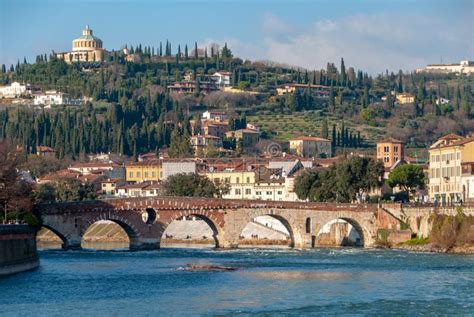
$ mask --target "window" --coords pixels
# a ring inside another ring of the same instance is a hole
[[[247,188],[246,190],[245,188],[245,194],[247,195],[251,195],[251,189]]]
[[[266,195],[272,195],[272,191],[266,191]]]
[[[256,195],[261,195],[261,192],[260,191],[256,191]]]
[[[246,179],[247,183],[250,183],[250,177],[246,177],[248,178]]]
[[[134,174],[133,172],[129,172],[129,177],[132,178]]]
[[[311,218],[308,217],[306,220],[306,233],[311,233]]]
[[[241,189],[235,189],[235,194],[237,195],[241,195]]]
[[[144,173],[144,177],[146,177],[146,179],[149,175],[148,171],[145,171]]]
[[[141,172],[137,172],[137,177],[141,177]]]
[[[240,183],[240,178],[238,177],[236,177],[236,183]]]
[[[282,191],[278,191],[277,193],[278,195],[282,195]]]
[[[395,146],[394,148],[394,152],[397,153],[398,153],[398,146]]]
[[[152,171],[152,176],[153,178],[156,177],[156,172],[154,171]]]
[[[226,183],[230,183],[230,177],[225,177],[225,181]]]

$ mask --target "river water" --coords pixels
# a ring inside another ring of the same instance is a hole
[[[41,267],[36,270],[0,279],[0,316],[202,316],[259,315],[263,316],[284,315],[370,315],[374,316],[387,315],[474,315],[474,256],[416,253],[396,251],[340,248],[303,250],[275,249],[214,250],[210,249],[170,249],[145,252],[111,251],[40,251]],[[181,269],[190,263],[213,264],[239,267],[238,271],[218,272],[190,272]]]

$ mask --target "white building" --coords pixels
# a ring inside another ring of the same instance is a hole
[[[227,87],[231,85],[231,75],[233,75],[229,72],[221,71],[219,71],[213,74],[214,81],[215,80],[217,85],[220,86]]]
[[[162,161],[162,179],[164,180],[173,175],[179,174],[183,173],[188,174],[196,173],[197,169],[196,168],[196,162],[192,160],[186,159],[167,159]]]
[[[49,107],[53,105],[81,105],[81,99],[76,99],[70,98],[69,94],[55,91],[57,90],[51,90],[44,93],[34,95],[34,105],[43,105]]]
[[[465,74],[469,74],[467,75],[474,73],[474,62],[472,61],[464,60],[457,64],[436,64],[428,65],[427,67],[419,69],[416,70],[417,73],[423,72],[440,73],[450,73]]]
[[[13,83],[7,86],[1,86],[0,89],[0,97],[7,98],[17,98],[21,96],[22,95],[31,95],[31,93],[35,90],[34,86],[33,86],[29,84],[21,84],[18,82],[13,82]]]
[[[202,119],[204,119],[216,121],[223,121],[226,119],[226,115],[225,112],[217,111],[204,111],[202,115]]]

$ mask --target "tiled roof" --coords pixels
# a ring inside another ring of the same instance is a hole
[[[296,137],[289,140],[292,141],[324,141],[329,142],[331,141],[323,138],[307,136],[299,136],[301,137]]]

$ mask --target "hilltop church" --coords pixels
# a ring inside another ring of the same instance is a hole
[[[93,35],[93,31],[92,31],[87,24],[85,28],[82,32],[82,36],[77,38],[72,41],[72,51],[68,52],[56,53],[57,58],[63,59],[65,61],[69,63],[76,62],[91,62],[102,61],[108,56],[108,52],[103,48],[103,44],[102,40],[97,37]]]

